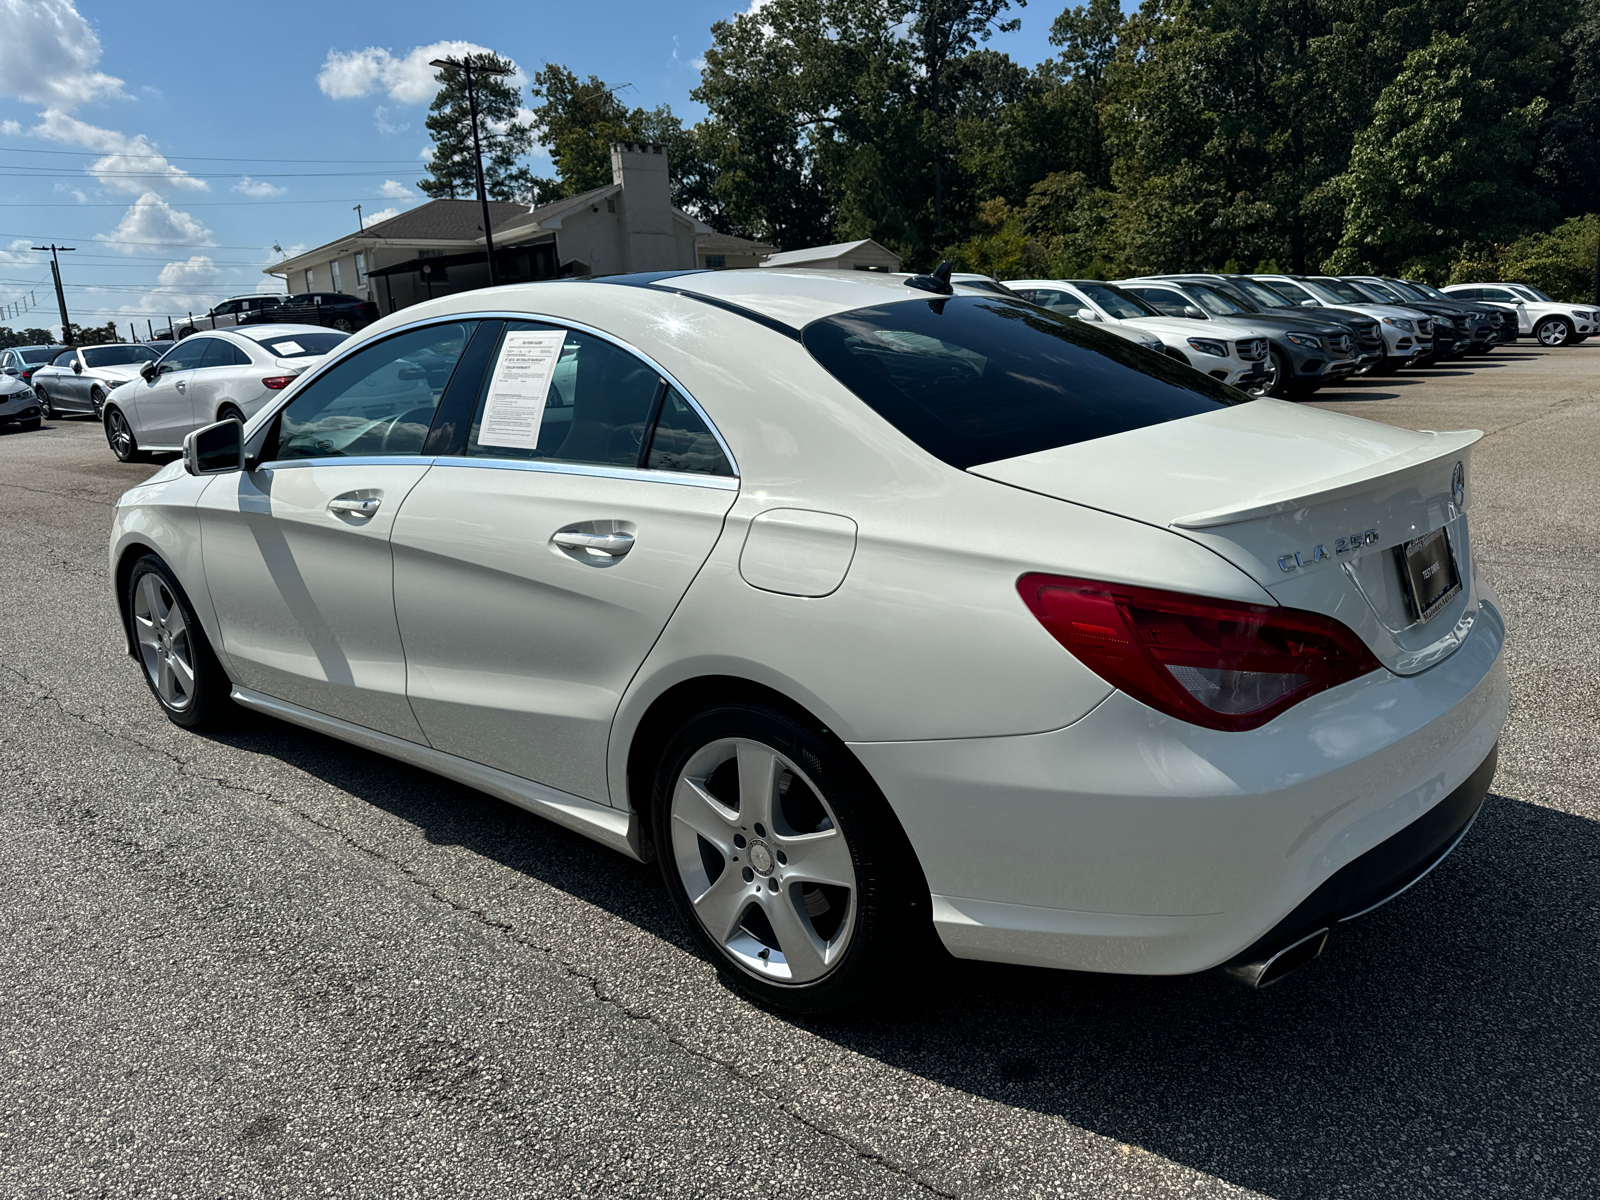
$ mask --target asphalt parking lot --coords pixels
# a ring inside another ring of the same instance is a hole
[[[0,441],[0,1195],[11,1197],[576,1196],[1568,1197],[1600,1194],[1600,671],[1600,343],[1547,352],[1525,344],[1470,361],[1318,393],[1318,405],[1412,428],[1482,428],[1471,513],[1476,556],[1507,606],[1514,701],[1494,791],[1467,842],[1404,898],[1341,930],[1322,959],[1271,990],[1253,993],[1217,976],[1133,980],[970,964],[907,962],[918,986],[895,1010],[823,1023],[778,1018],[734,998],[690,950],[650,869],[460,786],[287,725],[252,716],[224,735],[193,736],[166,722],[122,649],[104,561],[112,501],[155,466],[117,464],[93,423],[63,420]]]

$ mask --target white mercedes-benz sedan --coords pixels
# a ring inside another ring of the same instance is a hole
[[[1475,432],[1414,432],[1245,394],[1104,331],[1002,295],[952,294],[946,269],[927,277],[775,270],[673,273],[509,286],[432,300],[379,320],[279,393],[245,425],[227,421],[190,434],[182,457],[122,496],[116,510],[109,559],[130,653],[173,722],[195,728],[241,704],[490,792],[638,859],[658,861],[668,896],[703,951],[735,986],[768,1004],[815,1013],[916,978],[940,944],[954,956],[1102,972],[1169,975],[1219,968],[1260,986],[1315,957],[1340,926],[1409,888],[1462,838],[1487,794],[1508,702],[1500,604],[1475,568],[1469,525]]]
[[[148,359],[129,369],[109,399],[98,394],[92,411],[103,422],[109,447],[120,461],[135,461],[151,451],[178,451],[188,433],[222,419],[248,420],[273,397],[283,392],[299,375],[350,335],[310,325],[273,324],[194,334],[160,355],[147,351]],[[132,351],[146,347],[107,347]]]

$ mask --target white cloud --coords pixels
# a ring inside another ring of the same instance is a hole
[[[250,176],[246,175],[231,189],[235,192],[252,197],[271,197],[285,194],[287,189],[261,180],[253,180]]]
[[[208,255],[193,255],[187,260],[170,262],[163,267],[157,277],[157,284],[166,287],[179,287],[193,285],[204,286],[214,284],[221,278],[222,272]]]
[[[385,180],[379,191],[382,197],[394,199],[405,199],[413,197],[415,193],[400,182],[392,180]]]
[[[390,207],[371,214],[365,214],[362,221],[363,227],[368,228],[377,223],[399,215],[400,210],[394,207]]]
[[[374,125],[378,132],[385,137],[395,136],[408,130],[412,127],[409,122],[395,122],[390,119],[391,109],[384,105],[378,105],[374,110]]]
[[[16,136],[22,134],[22,127],[20,123],[14,120],[9,120],[0,121],[0,134],[7,136]]]
[[[95,240],[105,242],[121,253],[140,254],[139,244],[161,243],[203,246],[215,244],[212,232],[200,221],[190,214],[174,209],[155,191],[144,193],[127,211],[111,233],[95,235]]]
[[[0,91],[43,106],[67,110],[95,100],[125,96],[123,81],[96,70],[101,56],[101,42],[70,0],[0,0],[0,45],[4,46],[9,67],[0,78]]]
[[[492,53],[487,47],[465,41],[442,41],[412,49],[399,57],[386,49],[374,47],[345,52],[330,49],[318,77],[318,85],[323,93],[333,99],[361,98],[379,91],[396,103],[415,104],[431,101],[437,90],[436,69],[428,64],[431,60],[444,57]],[[520,70],[507,81],[520,88],[529,82]]]
[[[41,122],[32,131],[32,135],[76,146],[102,154],[87,170],[103,184],[115,190],[138,194],[157,188],[207,191],[210,185],[170,163],[143,134],[130,135],[88,124],[58,109],[47,109],[41,115]]]

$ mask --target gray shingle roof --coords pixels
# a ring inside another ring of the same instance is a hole
[[[454,240],[469,241],[481,238],[482,213],[477,199],[441,199],[433,201],[363,229],[364,236],[396,240]],[[528,213],[527,205],[511,202],[489,201],[490,218],[496,231]]]

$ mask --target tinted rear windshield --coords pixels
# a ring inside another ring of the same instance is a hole
[[[60,347],[44,347],[42,348],[26,348],[19,351],[25,362],[32,364],[46,362],[53,358],[59,351]]]
[[[347,333],[330,332],[326,333],[300,333],[285,335],[277,335],[254,339],[271,354],[279,358],[292,358],[324,355],[329,352],[349,337]]]
[[[830,373],[915,443],[953,467],[964,468],[1095,439],[1248,401],[1249,397],[1171,359],[1083,322],[1071,321],[1020,301],[957,295],[945,300],[911,301],[852,311],[814,322],[801,333],[804,345]]]

